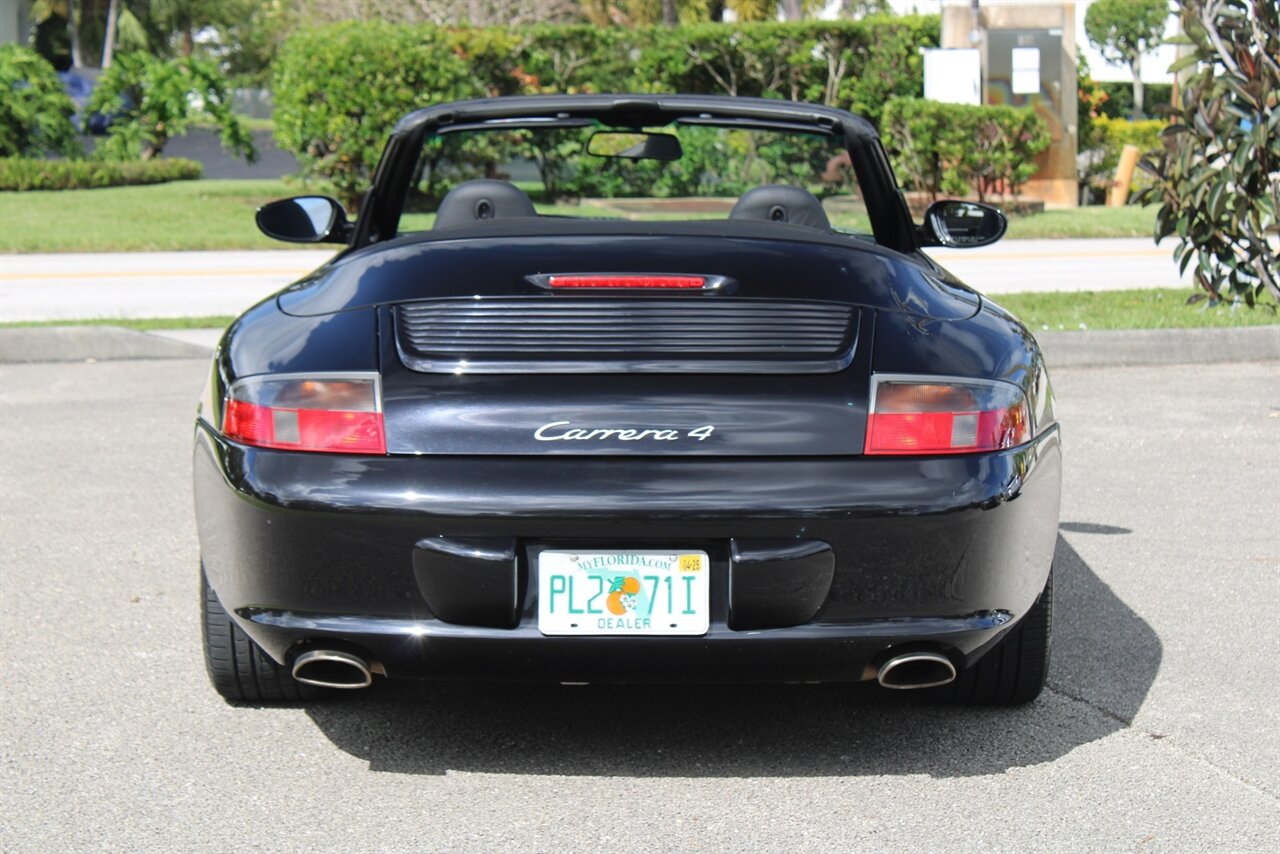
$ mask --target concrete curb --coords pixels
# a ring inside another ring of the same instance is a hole
[[[1188,329],[1110,330],[1067,332],[1045,332],[1036,336],[1050,369],[1097,366],[1129,366],[1189,363],[1240,362],[1280,360],[1280,325],[1225,329],[1197,328]]]
[[[0,363],[70,362],[151,359],[207,359],[212,352],[211,348],[126,328],[105,326],[50,326],[46,327],[19,327],[0,330]]]
[[[1188,329],[1045,332],[1037,336],[1051,369],[1096,366],[1125,366],[1192,363],[1271,361],[1280,360],[1280,325],[1226,329]],[[69,362],[144,359],[207,359],[213,350],[210,346],[151,333],[110,326],[13,327],[0,330],[0,363]],[[206,333],[206,339],[216,339],[216,333]],[[200,338],[198,332],[185,337]]]

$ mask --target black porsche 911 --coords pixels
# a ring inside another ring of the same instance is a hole
[[[214,687],[230,701],[294,701],[386,677],[581,682],[870,681],[962,703],[1023,703],[1039,694],[1047,669],[1061,466],[1059,433],[1042,352],[1022,323],[921,254],[922,246],[985,246],[1004,234],[1004,215],[978,203],[940,201],[915,225],[872,125],[841,110],[775,100],[632,95],[507,98],[439,105],[408,114],[394,129],[354,222],[333,199],[311,195],[268,204],[257,213],[260,229],[279,240],[344,244],[334,260],[238,317],[218,345],[195,427],[194,490],[202,559],[205,658]]]

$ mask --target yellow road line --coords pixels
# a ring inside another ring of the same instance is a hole
[[[61,273],[40,272],[36,273],[0,273],[0,281],[29,280],[87,279],[106,278],[153,278],[231,276],[257,276],[274,275],[298,277],[307,274],[312,268],[263,268],[259,269],[210,270],[204,269],[129,271],[88,271]]]
[[[950,262],[958,260],[975,263],[984,261],[1027,260],[1040,260],[1083,259],[1103,257],[1168,257],[1172,263],[1172,252],[1161,249],[1152,250],[1112,250],[1065,253],[991,254],[965,256],[953,256],[949,254],[944,257]]]

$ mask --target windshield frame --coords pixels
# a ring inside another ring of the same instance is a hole
[[[673,122],[828,135],[842,139],[867,208],[876,244],[907,254],[919,248],[916,231],[875,130],[865,119],[829,107],[766,99],[705,96],[581,95],[577,96],[522,96],[441,104],[411,113],[396,124],[377,168],[372,187],[365,198],[351,247],[355,248],[395,238],[420,151],[429,136],[476,130],[586,126],[595,123],[621,129],[665,126]]]

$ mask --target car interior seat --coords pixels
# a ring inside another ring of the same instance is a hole
[[[538,216],[533,204],[525,193],[511,183],[498,180],[481,179],[468,181],[458,185],[448,192],[438,207],[433,229],[453,227],[491,219]]]
[[[765,185],[748,191],[740,197],[729,214],[729,219],[763,220],[807,227],[827,231],[831,230],[830,222],[819,200],[805,189],[782,185]]]

